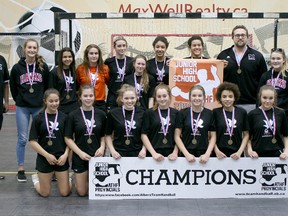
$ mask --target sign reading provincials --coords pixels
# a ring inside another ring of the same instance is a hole
[[[205,107],[212,109],[219,105],[215,97],[216,89],[223,80],[223,67],[224,63],[220,60],[206,59],[172,59],[169,65],[169,86],[171,90],[172,95],[171,106],[177,109],[181,109],[190,106],[189,93],[190,88],[195,85],[201,85],[205,90]]]
[[[164,199],[187,198],[280,198],[287,197],[287,161],[282,161],[277,158],[260,158],[258,159],[242,158],[237,161],[229,158],[220,160],[216,158],[210,158],[207,164],[203,165],[198,162],[192,163],[188,163],[185,158],[179,158],[175,161],[169,161],[166,157],[164,161],[157,162],[152,158],[138,159],[140,158],[123,158],[116,160],[111,157],[98,158],[94,157],[89,161],[89,199],[100,199],[104,200],[111,199]]]

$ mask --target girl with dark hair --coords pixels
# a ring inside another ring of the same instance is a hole
[[[58,90],[60,94],[60,103],[59,110],[67,114],[79,107],[78,98],[76,92],[78,88],[76,80],[75,63],[75,57],[74,53],[71,48],[66,47],[61,50],[58,56],[58,66],[49,73],[49,88],[53,88]]]
[[[217,157],[220,158],[230,157],[236,160],[242,156],[247,144],[249,137],[249,126],[248,122],[247,113],[243,108],[235,106],[235,105],[240,97],[240,92],[238,87],[235,83],[224,82],[218,86],[216,94],[216,99],[223,107],[213,109],[213,115],[214,115],[217,138],[216,144],[214,150]]]
[[[135,87],[137,98],[136,106],[142,107],[143,109],[147,109],[152,107],[153,105],[153,92],[156,84],[154,79],[151,75],[147,73],[146,67],[147,63],[146,57],[142,55],[137,55],[134,59],[133,61],[134,73],[125,77],[124,79],[124,83],[126,83]]]
[[[94,44],[89,44],[86,48],[84,52],[84,56],[83,63],[79,65],[76,71],[77,75],[77,81],[80,86],[87,85],[92,85],[94,88],[95,103],[94,105],[98,108],[105,112],[106,112],[106,85],[108,85],[110,79],[109,74],[109,70],[108,66],[104,64],[100,47]]]
[[[166,37],[161,36],[157,36],[153,42],[152,44],[155,53],[155,57],[147,61],[147,70],[149,74],[153,76],[156,82],[156,84],[165,83],[163,84],[169,85],[169,67],[167,63],[170,58],[166,57],[165,55],[169,45],[169,43]]]
[[[72,161],[72,168],[75,174],[75,180],[76,190],[79,196],[86,196],[88,192],[88,166],[90,158],[95,156],[97,157],[101,157],[104,155],[105,147],[105,141],[104,139],[106,123],[106,116],[104,112],[97,108],[93,107],[95,96],[94,94],[95,90],[93,86],[89,85],[84,85],[79,88],[79,98],[81,103],[81,107],[68,114],[67,120],[65,126],[65,132],[64,134],[66,143],[73,152]]]
[[[186,59],[207,59],[207,58],[203,56],[204,43],[202,37],[198,35],[193,35],[188,41],[188,47],[191,54],[190,56],[185,58]]]
[[[67,196],[70,194],[72,186],[69,180],[69,166],[68,159],[69,149],[65,143],[64,138],[64,127],[66,116],[65,114],[58,110],[60,97],[59,92],[55,89],[49,89],[45,91],[43,100],[44,104],[43,111],[34,117],[31,128],[29,138],[30,143],[33,149],[37,152],[36,167],[38,174],[33,174],[32,179],[35,189],[41,196],[46,197],[50,195],[52,176],[55,174],[59,191],[61,196]]]
[[[25,57],[21,58],[18,63],[14,65],[11,71],[10,76],[10,89],[13,99],[16,104],[16,115],[17,135],[18,137],[16,149],[18,166],[18,171],[17,178],[18,182],[26,182],[27,180],[24,169],[25,153],[25,148],[28,138],[28,134],[30,119],[31,115],[33,118],[41,109],[43,101],[43,95],[48,86],[48,80],[49,70],[47,64],[44,62],[43,57],[38,55],[39,45],[37,41],[33,39],[27,39],[24,44],[24,51]]]

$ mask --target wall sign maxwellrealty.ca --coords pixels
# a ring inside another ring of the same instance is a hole
[[[152,158],[139,159],[137,158],[123,158],[116,160],[110,157],[104,158],[92,158],[89,163],[89,199],[166,199],[189,198],[274,198],[287,197],[287,176],[288,170],[287,161],[282,161],[277,158],[263,158],[255,160],[248,158],[242,158],[237,161],[229,158],[222,160],[215,158],[210,158],[207,164],[203,165],[198,162],[194,163],[188,163],[185,158],[179,158],[173,162],[169,161],[166,157],[163,162],[157,162]]]

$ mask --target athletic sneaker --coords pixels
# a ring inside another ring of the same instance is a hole
[[[39,182],[39,179],[38,174],[34,174],[30,177],[32,177],[32,181],[34,185]]]
[[[19,170],[21,171],[18,171],[17,177],[17,181],[20,182],[26,182],[27,180],[25,173],[25,171],[23,170]]]

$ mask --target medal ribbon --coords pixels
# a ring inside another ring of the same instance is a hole
[[[138,101],[139,100],[141,95],[142,81],[142,76],[141,78],[139,86],[137,82],[136,74],[134,72],[134,84],[137,96]]]
[[[230,139],[232,139],[233,132],[234,130],[235,114],[235,109],[233,106],[232,113],[232,118],[231,122],[232,120],[231,129],[229,125],[227,116],[225,111],[224,108],[222,109],[224,118],[225,120],[226,125],[229,135]]]
[[[29,81],[30,88],[32,88],[33,83],[34,81],[34,77],[36,65],[35,61],[33,64],[33,66],[32,77],[29,70],[29,64],[26,63],[26,68],[27,74]]]
[[[49,127],[49,123],[48,116],[46,111],[44,112],[45,116],[45,120],[46,126],[49,136],[49,138],[51,138],[54,130],[55,130],[57,121],[58,119],[58,112],[56,109],[56,113],[54,121],[51,130]]]
[[[82,116],[83,119],[86,126],[87,132],[89,137],[89,139],[91,135],[93,130],[94,120],[94,108],[92,108],[92,115],[90,120],[91,124],[91,127],[89,127],[88,123],[87,123],[85,114],[82,107],[80,107],[81,112]]]
[[[158,73],[158,81],[159,79],[162,83],[165,71],[164,67],[165,68],[166,61],[166,57],[164,57],[164,60],[163,65],[161,71],[158,67],[158,66],[156,58],[155,59],[156,69]]]
[[[162,131],[164,135],[165,138],[168,132],[170,121],[170,108],[168,108],[167,117],[167,125],[165,129],[164,123],[162,117],[161,111],[159,107],[158,108],[158,113],[160,118],[161,126]]]
[[[239,55],[240,54],[236,53],[235,49],[233,47],[233,52],[234,52],[237,64],[239,69],[240,69],[240,64],[243,57],[247,49],[247,46],[246,46],[244,51]]]
[[[134,117],[135,112],[135,108],[133,106],[133,108],[130,121],[131,127],[128,127],[126,120],[126,116],[124,106],[122,106],[122,110],[124,121],[126,136],[127,140],[132,129],[132,125]]]
[[[281,72],[278,72],[278,74],[276,78],[277,79],[273,79],[274,68],[273,70],[272,68],[271,79],[271,85],[275,88],[276,85],[280,76]]]
[[[265,118],[270,129],[273,134],[274,138],[275,137],[276,131],[276,121],[275,117],[274,108],[272,108],[273,112],[272,114],[274,129],[272,126],[270,123],[270,122],[265,112],[261,106],[260,108]]]
[[[63,71],[63,76],[65,81],[66,89],[65,89],[67,93],[68,94],[70,90],[70,84],[71,76],[71,72],[69,69],[69,79],[67,79],[67,77],[63,69],[62,73]]]
[[[191,129],[193,133],[194,138],[195,137],[197,132],[198,127],[198,123],[200,119],[202,111],[200,112],[197,118],[195,125],[194,124],[194,116],[193,111],[191,106],[190,108],[190,117]]]
[[[91,84],[94,88],[95,87],[98,75],[98,65],[96,68],[95,79],[92,78],[92,74],[90,70],[89,68],[88,70],[91,82]]]
[[[123,82],[125,73],[126,65],[126,55],[124,58],[124,64],[122,68],[120,68],[116,55],[115,58],[116,65],[118,72],[122,72],[120,73],[119,73],[121,81]]]

